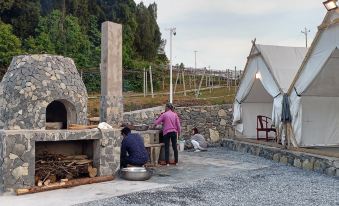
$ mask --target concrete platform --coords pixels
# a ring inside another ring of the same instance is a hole
[[[266,165],[240,161],[224,159],[215,155],[213,151],[197,153],[184,151],[179,153],[179,166],[162,166],[155,169],[153,177],[149,180],[144,182],[136,182],[126,181],[119,178],[113,181],[109,182],[88,185],[39,193],[20,196],[7,193],[0,197],[1,206],[47,206],[61,206],[72,205],[111,197],[120,196],[125,194],[152,189],[167,187],[175,184],[194,181],[214,176],[227,175],[240,171],[247,170],[254,170],[266,167]]]
[[[209,148],[208,152],[191,152],[185,151],[179,153],[179,166],[164,166],[156,168],[153,176],[150,180],[143,182],[131,182],[119,179],[109,182],[89,185],[21,196],[9,194],[0,197],[0,206],[58,206],[77,205],[86,206],[135,205],[306,205],[339,205],[339,186],[338,179],[311,171],[303,170],[245,153],[232,151],[226,148]]]

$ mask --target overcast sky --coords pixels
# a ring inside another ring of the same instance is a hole
[[[313,39],[317,30],[326,13],[321,0],[142,0],[146,6],[150,3],[156,2],[158,6],[158,21],[162,34],[162,38],[167,39],[166,53],[169,58],[169,33],[166,28],[173,27],[177,27],[177,34],[173,39],[173,64],[184,62],[185,66],[190,66],[194,67],[194,50],[198,50],[197,57],[197,67],[207,67],[210,65],[212,69],[224,69],[237,67],[242,69],[244,66],[251,47],[251,40],[257,37],[257,43],[262,44],[289,46],[305,46],[305,37],[301,32],[305,26],[311,30],[309,34],[309,45]],[[134,0],[138,4],[141,0]]]

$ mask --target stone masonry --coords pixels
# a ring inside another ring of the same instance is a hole
[[[119,162],[121,138],[119,130],[115,129],[101,130],[97,129],[85,130],[46,130],[46,121],[51,122],[60,120],[51,119],[47,120],[46,117],[57,116],[61,113],[67,116],[67,125],[72,124],[87,124],[87,100],[88,98],[86,89],[72,59],[58,56],[44,54],[42,55],[23,55],[14,57],[0,85],[0,129],[0,173],[0,193],[4,191],[12,191],[17,188],[21,188],[30,187],[35,185],[35,173],[36,143],[41,146],[45,142],[59,142],[55,145],[74,145],[75,149],[83,149],[82,145],[88,145],[88,151],[82,151],[89,153],[93,159],[93,164],[98,170],[98,176],[109,175],[114,174],[119,167]],[[107,104],[106,110],[115,111],[117,104],[114,104],[114,108]],[[60,103],[65,107],[63,108],[53,105],[54,101]],[[111,96],[107,96],[106,101],[112,102]],[[122,103],[121,99],[117,99],[118,102]],[[37,149],[39,153],[42,150]]]
[[[14,130],[21,129],[44,129],[46,120],[46,108],[53,100],[58,100],[69,106],[68,114],[73,114],[74,118],[70,118],[68,123],[72,123],[85,124],[87,120],[87,92],[79,74],[72,59],[63,57],[44,54],[45,55],[23,55],[14,57],[0,85],[0,127],[6,129]]]
[[[204,106],[182,107],[177,107],[175,110],[178,114],[180,118],[182,127],[182,138],[189,139],[191,135],[191,130],[196,126],[200,132],[206,139],[211,144],[219,142],[222,137],[228,137],[234,135],[234,131],[231,125],[232,117],[232,105],[216,105],[212,106]],[[152,124],[157,117],[164,111],[164,106],[160,107],[157,107],[141,110],[129,112],[124,112],[124,122],[131,124]]]
[[[313,171],[331,176],[335,176],[339,178],[339,158],[323,156],[319,155],[302,152],[299,152],[280,148],[268,146],[260,144],[256,144],[238,140],[224,138],[221,142],[222,146],[229,149],[262,157],[278,162],[282,164],[293,166],[301,169]]]
[[[89,130],[50,130],[47,132],[43,130],[2,130],[0,133],[0,191],[12,191],[13,189],[29,187],[35,185],[34,179],[35,175],[35,143],[39,141],[48,141],[83,140],[94,140],[94,156],[93,158],[94,164],[98,169],[98,176],[109,175],[114,174],[119,166],[120,143],[121,145],[120,131],[116,129],[114,130],[111,129],[107,130],[91,129]]]
[[[122,84],[122,25],[107,21],[107,22],[102,23],[101,53],[101,66],[100,64],[101,79],[100,119],[101,122],[107,122],[108,124],[112,124],[121,125],[123,118],[123,107]]]

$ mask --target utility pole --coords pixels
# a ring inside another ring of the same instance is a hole
[[[304,30],[301,31],[301,34],[302,32],[305,36],[306,46],[307,49],[308,45],[308,33],[311,31],[305,27]]]
[[[176,35],[176,28],[168,28],[170,29],[166,29],[170,31],[170,103],[173,103],[173,91],[172,76],[173,78],[172,71],[172,67],[173,63],[172,58],[172,36],[175,35]]]
[[[196,50],[194,50],[195,58],[195,70],[197,68],[196,55],[198,51]]]

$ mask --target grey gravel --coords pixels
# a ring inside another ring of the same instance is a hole
[[[173,184],[169,187],[144,191],[96,201],[80,204],[82,206],[100,206],[123,205],[324,205],[339,206],[339,182],[338,178],[331,177],[313,172],[307,171],[273,162],[262,158],[246,154],[231,151],[221,148],[214,148],[205,153],[192,153],[192,155],[213,157],[214,158],[222,158],[239,162],[246,162],[260,164],[264,164],[267,166],[260,169],[250,170],[241,170],[223,175],[218,174],[217,176],[210,174],[208,178],[177,184]]]

